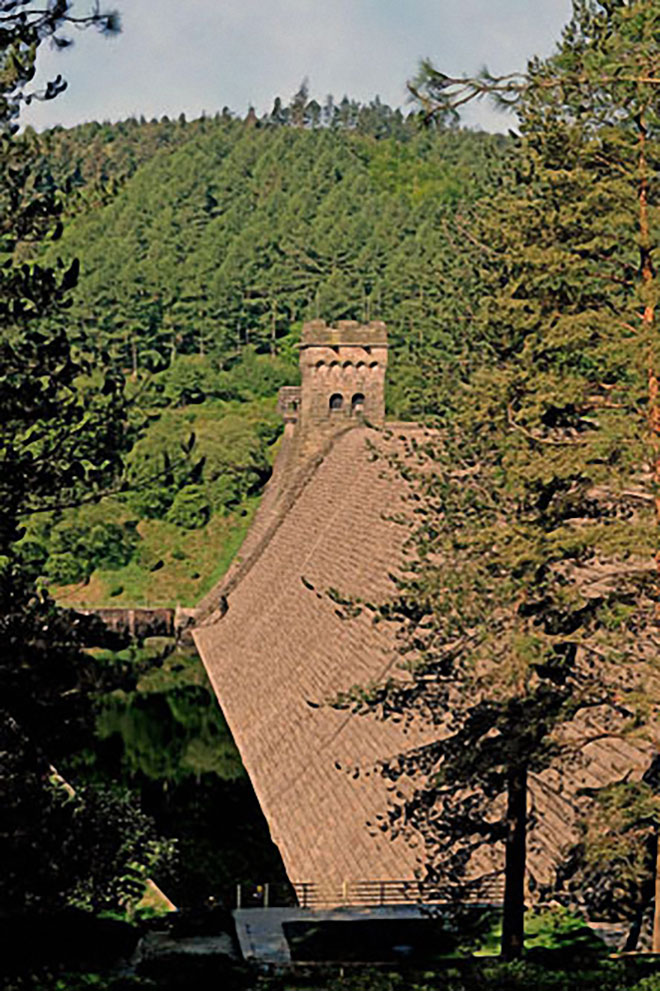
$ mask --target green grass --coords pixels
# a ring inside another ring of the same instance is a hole
[[[527,953],[541,950],[599,954],[606,952],[605,944],[588,926],[582,918],[557,905],[549,907],[529,910],[525,917],[525,949]],[[499,955],[502,930],[501,913],[494,912],[482,920],[480,927],[481,933],[471,955],[478,957],[491,957]]]
[[[259,503],[259,497],[251,497],[243,502],[236,512],[227,515],[215,514],[205,527],[195,530],[187,530],[165,520],[142,520],[137,528],[140,536],[139,554],[125,566],[119,569],[95,571],[87,583],[54,589],[54,594],[62,605],[75,607],[132,606],[175,608],[177,604],[193,607],[224,575],[243,542]]]

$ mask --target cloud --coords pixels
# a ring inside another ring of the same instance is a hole
[[[70,82],[70,91],[51,103],[34,105],[25,115],[25,121],[39,126],[93,119],[113,119],[143,113],[148,116],[211,113],[226,105],[243,114],[251,102],[262,112],[270,108],[274,96],[290,97],[304,76],[309,76],[312,92],[322,99],[327,92],[368,100],[376,94],[394,106],[406,102],[405,82],[415,71],[420,58],[428,55],[448,72],[473,72],[486,62],[496,71],[524,68],[528,56],[549,53],[570,13],[569,0],[405,0],[267,0],[114,0],[122,15],[124,31],[117,39],[102,39],[89,32],[77,35],[75,47],[62,53],[47,50],[40,57],[40,79],[62,72]],[[483,105],[470,112],[472,119],[487,126],[498,118]]]

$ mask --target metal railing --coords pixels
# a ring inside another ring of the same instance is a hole
[[[502,878],[488,878],[480,881],[461,884],[440,883],[436,884],[408,879],[368,880],[348,880],[339,883],[307,882],[296,882],[290,886],[279,883],[273,884],[238,884],[236,892],[236,908],[248,908],[295,907],[317,909],[345,906],[379,907],[423,904],[470,905],[499,905],[503,902],[504,882]]]
[[[236,908],[262,908],[285,907],[295,907],[299,905],[295,889],[289,884],[280,882],[266,883],[261,884],[251,883],[239,883],[236,887],[235,900]]]

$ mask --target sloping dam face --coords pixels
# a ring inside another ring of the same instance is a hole
[[[397,631],[389,622],[374,623],[374,614],[363,603],[384,603],[395,591],[389,575],[405,567],[410,526],[409,488],[398,471],[390,465],[388,454],[413,459],[412,441],[425,439],[421,427],[390,424],[384,433],[359,425],[330,439],[321,453],[303,458],[293,433],[286,440],[254,525],[224,584],[226,595],[218,610],[219,589],[206,603],[194,637],[292,883],[311,882],[318,903],[370,902],[375,882],[412,879],[426,858],[421,839],[414,848],[400,839],[392,841],[383,827],[389,794],[376,762],[424,742],[431,730],[365,717],[326,705],[340,693],[397,673]],[[595,738],[582,749],[579,762],[549,768],[530,777],[529,801],[535,812],[528,839],[528,873],[537,882],[535,890],[551,884],[568,845],[574,840],[583,787],[598,788],[633,772],[639,778],[652,757],[640,744],[603,733],[597,712],[568,725],[566,732]],[[502,867],[503,848],[484,849],[472,863],[476,875]]]
[[[387,807],[387,790],[373,763],[412,744],[398,725],[333,709],[325,704],[341,691],[382,679],[395,661],[393,631],[387,624],[373,624],[373,611],[345,606],[347,600],[383,601],[395,591],[389,574],[398,568],[409,529],[393,519],[404,507],[405,483],[383,457],[375,457],[372,446],[383,447],[383,434],[358,426],[335,438],[323,459],[296,471],[286,441],[252,532],[225,586],[229,591],[222,609],[212,614],[193,634],[292,882],[310,881],[338,890],[347,882],[366,879],[412,878],[416,864],[415,852],[405,843],[391,840],[376,826]]]

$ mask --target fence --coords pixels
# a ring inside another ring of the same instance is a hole
[[[77,609],[80,614],[97,616],[107,628],[115,633],[124,634],[139,638],[158,636],[170,637],[174,635],[175,629],[175,610],[168,608],[140,608],[102,607],[94,609]]]
[[[290,886],[281,884],[237,885],[236,908],[257,907],[261,908],[295,906],[303,908],[318,909],[345,906],[381,907],[425,903],[430,904],[499,905],[503,902],[504,882],[501,877],[460,884],[434,884],[413,880],[349,880],[339,883],[297,882]]]

